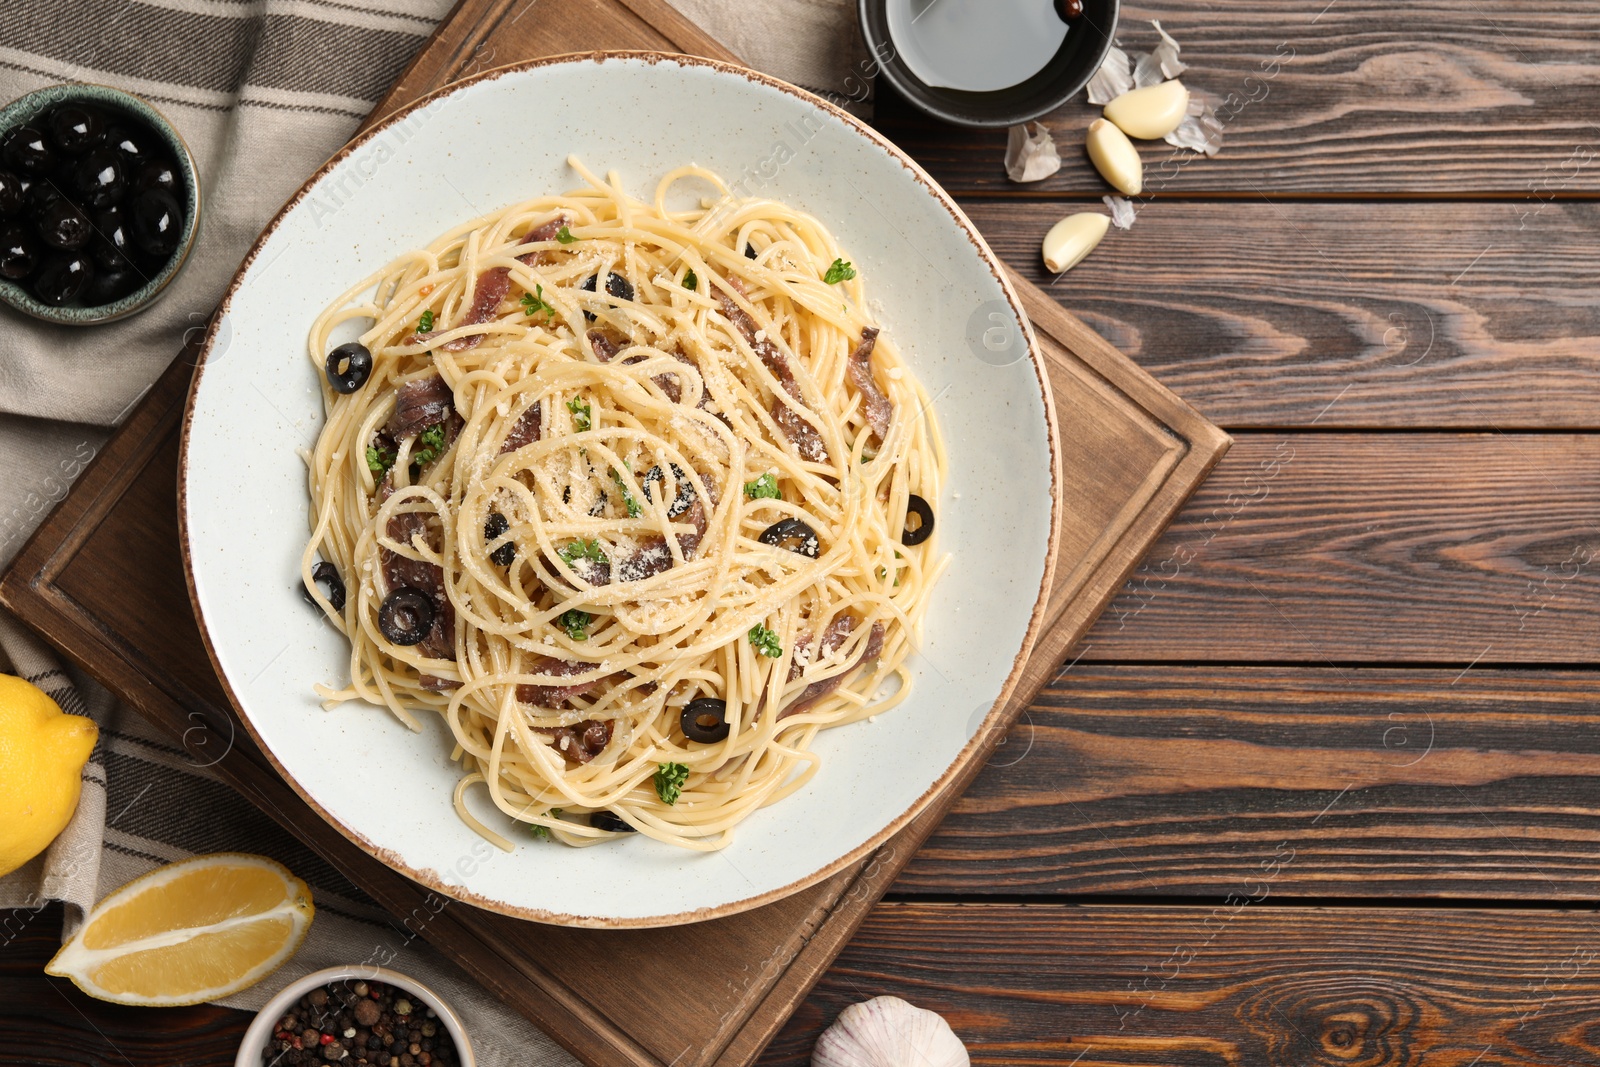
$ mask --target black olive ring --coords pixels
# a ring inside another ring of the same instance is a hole
[[[335,565],[326,561],[319,561],[312,569],[313,582],[327,587],[327,600],[335,611],[342,611],[346,601],[346,588]],[[307,601],[315,605],[315,601],[307,591],[306,596]]]
[[[683,732],[688,740],[700,743],[709,744],[723,741],[730,733],[730,725],[726,719],[726,701],[713,698],[699,698],[687,704],[680,715],[680,724]],[[702,719],[714,719],[711,725],[703,724]]]
[[[820,540],[813,528],[800,519],[791,517],[782,519],[768,527],[759,535],[758,540],[770,546],[784,548],[812,559],[817,559],[820,551]]]
[[[635,298],[635,291],[633,286],[626,277],[614,271],[609,273],[606,282],[606,292],[617,300],[632,302]],[[592,275],[579,286],[583,291],[596,292],[597,276]],[[594,321],[597,317],[591,312],[585,310],[584,315],[587,321]]]
[[[434,624],[435,608],[432,599],[415,588],[407,586],[395,590],[384,600],[379,613],[379,627],[385,638],[398,645],[409,646],[416,645],[426,637]]]
[[[485,541],[491,543],[504,535],[509,529],[509,522],[502,513],[496,511],[489,515],[484,526]],[[508,540],[489,553],[490,560],[502,567],[509,567],[516,557],[516,544],[512,541]]]
[[[364,385],[371,373],[373,360],[370,351],[358,342],[349,342],[335,348],[327,355],[325,368],[327,379],[335,392],[342,394],[354,393]]]
[[[686,474],[677,464],[671,462],[670,467],[678,490],[668,510],[668,517],[674,519],[689,509],[695,501],[695,494]],[[664,483],[665,477],[659,465],[653,465],[641,481],[641,488],[647,501],[653,502],[651,487],[653,483]]]
[[[902,534],[902,544],[908,546],[916,546],[927,540],[932,534],[935,523],[933,510],[926,500],[918,495],[913,494],[908,498],[907,513],[907,523]],[[913,514],[920,518],[920,524],[913,530],[908,521]]]
[[[617,833],[636,833],[637,829],[610,811],[597,811],[590,814],[590,825],[594,828]]]

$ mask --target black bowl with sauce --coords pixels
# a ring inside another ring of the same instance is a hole
[[[1114,38],[1119,12],[1119,0],[1081,0],[1082,12],[1068,22],[1068,33],[1052,58],[1035,74],[1009,87],[985,91],[969,91],[929,85],[911,70],[889,32],[888,0],[858,0],[862,34],[879,74],[914,105],[931,116],[958,125],[977,127],[1007,127],[1036,119],[1067,102],[1083,88],[1101,66]],[[936,3],[972,2],[968,0],[932,0]]]

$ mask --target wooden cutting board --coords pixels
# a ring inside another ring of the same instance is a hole
[[[751,912],[690,926],[652,930],[600,931],[552,927],[506,918],[434,896],[359,850],[313,812],[280,779],[238,724],[203,649],[186,593],[177,538],[176,483],[179,426],[195,353],[186,350],[168,369],[0,580],[0,602],[182,743],[200,762],[209,763],[230,783],[317,850],[394,914],[588,1063],[701,1067],[747,1064],[752,1061],[847,940],[983,761],[979,759],[932,808],[863,862],[804,892]],[[1007,712],[1014,718],[1048,680],[1178,509],[1227,448],[1230,439],[1032,285],[1012,275],[1046,355],[1062,435],[1064,520],[1048,621]],[[731,54],[660,0],[462,0],[378,107],[369,122],[451,80],[497,65],[575,50],[645,48],[733,60]]]

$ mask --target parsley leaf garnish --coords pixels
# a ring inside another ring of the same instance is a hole
[[[592,410],[590,404],[581,397],[576,397],[566,402],[566,408],[573,416],[573,421],[575,429],[580,432],[590,430],[592,422]]]
[[[610,472],[613,479],[623,498],[627,513],[630,518],[639,517],[642,512],[641,506],[627,487],[625,482],[620,473],[613,468]]]
[[[557,232],[556,239],[559,243],[564,244],[574,243],[577,239],[569,230],[567,225],[562,225]]]
[[[570,609],[559,617],[557,621],[569,638],[575,641],[586,641],[588,636],[588,627],[593,621],[592,615],[580,609]]]
[[[420,466],[431,462],[446,450],[444,426],[441,422],[424,430],[417,439],[421,447],[412,454],[411,462]]]
[[[564,546],[558,550],[558,554],[564,561],[570,565],[574,564],[579,558],[595,562],[608,562],[598,540],[579,539]]]
[[[395,455],[388,450],[369,445],[366,449],[366,461],[369,468],[376,478],[380,478],[384,476],[395,461]]]
[[[521,305],[526,315],[531,316],[544,312],[554,318],[557,310],[542,298],[542,285],[536,285],[537,294],[524,293],[520,300]]]
[[[823,278],[824,283],[830,285],[855,278],[856,272],[850,263],[841,259],[835,259],[826,272]]]
[[[687,766],[676,763],[662,763],[654,774],[654,783],[657,794],[663,803],[673,805],[678,800],[689,773]]]
[[[769,472],[752,481],[744,483],[744,494],[749,499],[782,499],[782,494],[778,487],[775,476]]]
[[[435,318],[434,313],[430,308],[423,311],[418,323],[417,330],[418,333],[428,333],[433,331],[435,323]]]
[[[748,632],[748,637],[751,643],[759,653],[771,658],[778,658],[782,656],[783,651],[776,632],[763,625],[759,624]]]
[[[685,272],[682,284],[685,289],[694,291],[698,289],[698,279],[695,271],[691,268]]]
[[[550,840],[551,837],[550,828],[544,825],[530,824],[529,831],[533,837],[544,840]],[[562,808],[551,808],[547,814],[553,818],[559,818],[562,813]]]

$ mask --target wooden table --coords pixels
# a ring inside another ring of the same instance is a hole
[[[1004,256],[1236,437],[1231,452],[766,1054],[767,1063],[804,1063],[816,1034],[848,1002],[892,992],[944,1013],[981,1061],[1111,1065],[1567,1065],[1600,1063],[1600,923],[1588,907],[1600,888],[1600,442],[1600,116],[1593,7],[1580,2],[1376,4],[1341,0],[1177,0],[1124,9],[1123,43],[1147,50],[1155,16],[1183,43],[1189,83],[1222,99],[1228,142],[1216,160],[1146,151],[1147,193],[1132,231],[1114,231],[1090,261],[1053,284],[1037,261],[1042,231],[1106,191],[1077,151],[1093,108],[1072,104],[1049,120],[1068,165],[1041,185],[1013,186],[999,167],[1004,136],[927,123],[885,93],[876,123],[945,182]],[[248,1016],[209,1006],[156,1012],[102,1005],[41,974],[60,926],[53,911],[0,925],[0,1063],[229,1063]]]

